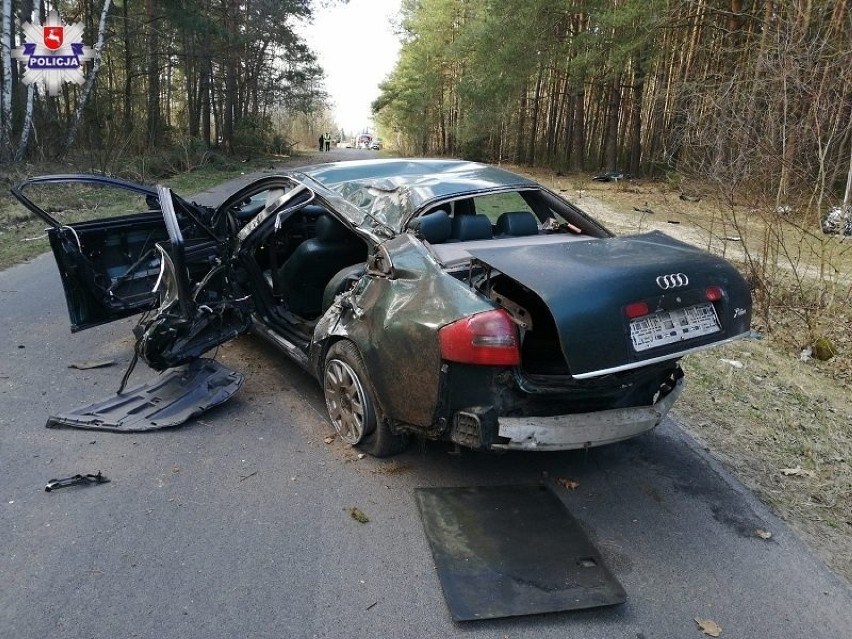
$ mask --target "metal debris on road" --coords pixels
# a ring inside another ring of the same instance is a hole
[[[101,470],[96,474],[78,474],[69,477],[57,479],[52,479],[48,481],[45,487],[45,492],[50,492],[57,489],[77,485],[84,485],[101,484],[111,482],[108,478],[102,475]]]
[[[82,362],[74,362],[68,365],[68,368],[84,370],[107,367],[114,365],[117,363],[113,360],[94,360],[96,361]]]

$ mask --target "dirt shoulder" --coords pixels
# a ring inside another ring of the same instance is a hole
[[[718,349],[689,356],[683,361],[688,386],[675,408],[676,416],[687,429],[794,528],[828,565],[852,582],[852,356],[852,310],[848,302],[850,270],[843,259],[833,263],[832,291],[841,293],[835,304],[827,304],[813,320],[811,326],[830,334],[837,354],[829,361],[819,361],[807,356],[809,340],[805,322],[791,309],[772,307],[772,330],[768,330],[760,316],[755,317],[756,338],[739,341]],[[745,244],[738,228],[725,227],[713,201],[685,202],[663,184],[654,182],[598,183],[585,178],[556,176],[551,172],[526,172],[621,234],[659,230],[743,264],[744,252],[757,250]],[[802,258],[795,264],[780,262],[783,277],[813,277],[821,262]],[[815,238],[824,240],[835,256],[847,257],[852,242],[843,243],[839,238]],[[748,220],[754,231],[760,231],[755,220]]]

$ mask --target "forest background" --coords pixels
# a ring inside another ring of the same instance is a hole
[[[137,173],[143,179],[191,169],[222,156],[288,150],[295,141],[315,139],[322,132],[336,131],[315,53],[299,34],[297,23],[310,19],[316,7],[341,1],[279,0],[75,0],[51,2],[43,0],[3,0],[0,160],[3,164],[71,158],[82,166],[111,173]],[[93,47],[95,54],[84,85],[65,83],[57,97],[48,97],[40,85],[21,83],[21,67],[9,52],[24,42],[22,24],[35,20],[43,25],[50,10],[57,10],[65,24],[83,23],[85,44]]]
[[[619,171],[634,177],[696,177],[719,184],[732,198],[740,191],[778,208],[816,217],[843,200],[852,167],[852,10],[848,0],[403,0],[400,20],[401,56],[372,108],[383,135],[401,154],[444,155],[573,171]],[[123,157],[146,156],[155,163],[162,152],[177,149],[170,162],[188,164],[205,159],[209,150],[240,154],[314,144],[317,133],[339,130],[330,118],[322,71],[308,42],[303,41],[295,25],[311,17],[317,6],[346,0],[4,0],[0,94],[0,163],[88,155],[96,169],[117,173]],[[96,56],[84,85],[64,84],[60,96],[51,98],[20,82],[21,69],[10,53],[23,42],[22,24],[37,16],[42,22],[52,8],[68,23],[81,22]],[[353,30],[352,38],[338,45],[357,48],[359,39],[370,35]]]

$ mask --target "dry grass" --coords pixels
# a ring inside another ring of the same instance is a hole
[[[811,360],[804,362],[787,352],[783,344],[765,339],[742,341],[720,349],[687,357],[683,363],[689,384],[675,410],[686,426],[801,534],[825,561],[848,579],[852,580],[852,428],[852,405],[848,384],[834,379],[831,373],[834,366]],[[848,369],[849,358],[841,356]]]
[[[687,428],[710,448],[735,474],[778,512],[832,568],[852,581],[852,333],[852,241],[821,235],[817,220],[796,219],[742,205],[732,207],[704,195],[700,202],[686,202],[662,182],[596,183],[587,178],[558,177],[548,172],[536,172],[531,175],[605,223],[612,230],[620,234],[660,230],[732,260],[740,266],[755,286],[756,311],[753,325],[763,339],[742,340],[728,346],[687,357],[683,362],[689,384],[674,410]],[[834,346],[835,356],[827,362],[800,358],[802,351],[820,337],[827,337]]]

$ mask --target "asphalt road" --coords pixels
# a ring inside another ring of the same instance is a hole
[[[503,455],[453,454],[449,446],[433,443],[417,444],[393,460],[361,459],[341,442],[324,443],[331,430],[317,383],[258,340],[248,336],[218,349],[217,358],[246,373],[247,381],[234,400],[182,428],[143,435],[44,429],[47,415],[113,394],[132,352],[131,319],[71,336],[58,275],[51,257],[46,255],[0,274],[0,638],[99,638],[372,637],[701,638],[695,617],[715,620],[725,637],[846,638],[852,627],[852,590],[814,558],[792,533],[670,419],[654,432],[630,442],[584,452]],[[627,603],[613,608],[456,624],[449,617],[413,496],[416,487],[532,484],[549,482],[592,539],[627,592]],[[43,492],[48,479],[100,470],[113,481],[103,485]],[[70,363],[114,359],[116,366],[89,370],[69,369]],[[369,516],[369,524],[357,523],[347,512],[354,505]],[[561,477],[580,483],[570,492],[555,483]],[[340,150],[327,158],[356,157],[358,152]],[[769,541],[754,536],[756,528],[772,532]],[[132,381],[152,376],[140,365]]]

